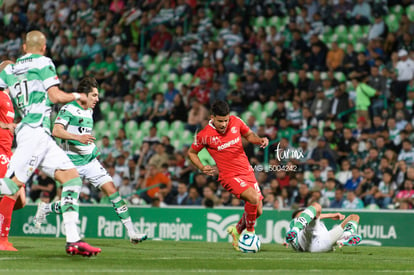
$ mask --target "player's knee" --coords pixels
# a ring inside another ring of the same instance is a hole
[[[106,183],[101,186],[101,190],[105,192],[104,193],[108,196],[112,195],[117,192],[117,189],[115,187],[113,182],[108,182]]]
[[[359,222],[360,218],[359,215],[355,214],[351,214],[350,216],[350,220],[354,221]]]
[[[310,206],[313,206],[315,208],[317,216],[321,214],[322,210],[322,208],[320,204],[316,202],[315,202]]]

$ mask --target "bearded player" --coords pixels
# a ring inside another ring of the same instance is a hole
[[[262,195],[250,164],[243,148],[242,141],[242,136],[249,142],[258,145],[262,148],[265,148],[269,142],[267,138],[261,138],[254,133],[240,118],[229,114],[230,111],[227,103],[223,101],[217,101],[212,105],[211,112],[211,119],[206,127],[198,133],[194,142],[188,152],[188,157],[197,168],[207,175],[214,176],[216,171],[214,167],[202,164],[197,154],[205,147],[217,164],[219,175],[219,180],[223,187],[238,198],[245,200],[245,210],[239,222],[234,226],[227,227],[227,232],[233,236],[233,246],[235,250],[239,250],[238,245],[238,240],[241,233],[246,229],[247,233],[254,234],[254,228],[256,220],[262,213]]]

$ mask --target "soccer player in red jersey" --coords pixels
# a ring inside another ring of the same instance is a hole
[[[239,118],[235,116],[229,115],[230,110],[228,104],[223,101],[216,101],[211,108],[211,119],[206,127],[198,133],[194,142],[188,152],[188,156],[194,165],[204,173],[211,176],[215,175],[216,168],[207,165],[203,165],[198,157],[198,153],[201,149],[206,148],[216,163],[219,174],[219,180],[224,188],[239,198],[245,200],[245,211],[242,217],[236,226],[231,226],[226,230],[233,236],[233,247],[238,250],[238,240],[241,233],[245,228],[249,232],[254,233],[254,228],[256,220],[262,213],[262,195],[255,177],[252,168],[244,151],[242,143],[242,136],[251,143],[259,145],[264,149],[268,144],[268,139],[259,137]]]
[[[13,140],[13,135],[16,125],[14,122],[14,118],[15,114],[11,100],[8,94],[8,89],[0,91],[0,178],[3,178],[6,174],[8,164],[12,155],[11,149]],[[13,196],[5,196],[0,199],[0,250],[17,251],[8,240],[8,235],[9,233],[13,208],[18,209],[22,208],[25,203],[25,195],[23,187]],[[5,61],[0,64],[0,71],[7,65],[13,62],[9,61]]]

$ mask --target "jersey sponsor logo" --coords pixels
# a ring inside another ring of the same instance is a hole
[[[233,145],[238,143],[240,141],[240,137],[238,137],[230,141],[225,143],[222,145],[218,146],[217,150],[220,151],[229,147]]]
[[[7,116],[13,118],[14,118],[15,114],[12,112],[8,111],[6,115]]]
[[[78,127],[78,129],[79,133],[84,134],[88,134],[92,132],[91,129],[83,127]]]
[[[237,133],[237,129],[234,125],[231,129],[231,131],[234,135],[235,134]]]
[[[224,218],[221,216],[215,213],[208,213],[207,216],[207,242],[217,242],[219,238],[220,239],[224,239],[227,238],[230,242],[231,240],[231,236],[229,236],[226,230],[228,226],[238,222],[240,218],[241,217],[237,214],[232,215]]]

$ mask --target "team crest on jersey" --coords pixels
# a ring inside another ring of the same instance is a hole
[[[237,133],[237,129],[234,125],[231,129],[231,131],[234,135],[235,134]]]
[[[217,136],[213,136],[211,139],[211,143],[213,144],[217,144],[220,143],[220,138]]]

